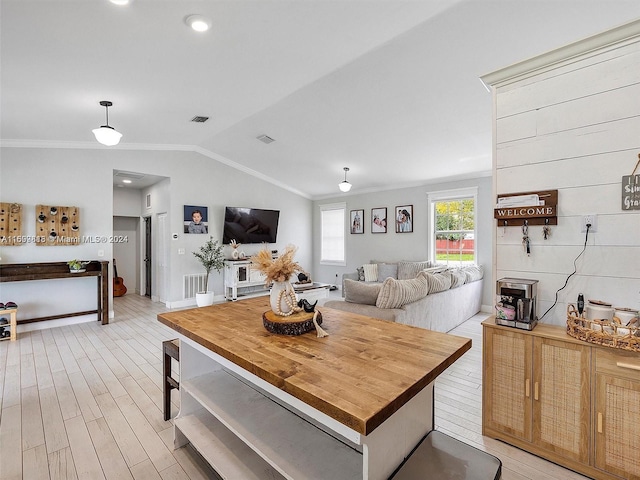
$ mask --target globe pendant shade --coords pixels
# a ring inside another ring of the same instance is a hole
[[[98,128],[91,130],[95,136],[96,140],[100,143],[106,146],[113,146],[118,144],[122,136],[122,134],[116,131],[114,128],[107,125],[105,125]]]
[[[352,185],[347,181],[345,180],[339,184],[339,189],[343,192],[347,192],[351,189]]]

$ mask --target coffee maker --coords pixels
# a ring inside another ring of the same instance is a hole
[[[514,278],[503,278],[497,281],[497,292],[498,302],[504,305],[508,305],[515,309],[515,318],[511,320],[500,319],[496,318],[496,323],[502,325],[510,326],[526,330],[532,330],[537,323],[537,286],[538,280],[534,280]]]

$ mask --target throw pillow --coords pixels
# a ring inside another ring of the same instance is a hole
[[[387,278],[391,277],[397,279],[398,271],[398,265],[396,264],[378,263],[378,282],[383,282]]]
[[[428,292],[427,280],[423,275],[416,278],[403,280],[398,280],[391,277],[387,278],[383,283],[376,302],[377,307],[386,309],[395,308],[399,308],[406,304],[414,302],[426,296]]]
[[[478,265],[470,265],[462,268],[467,278],[466,283],[474,282],[483,278],[483,267]]]
[[[365,279],[364,272],[364,268],[362,267],[358,267],[356,270],[358,274],[358,277],[359,281],[364,281]]]
[[[364,266],[363,264],[364,272],[364,280],[367,282],[377,282],[378,280],[378,265],[376,264],[365,264]]]
[[[445,265],[444,264],[440,265],[437,265],[427,268],[424,269],[423,272],[430,273],[441,273],[447,270],[449,268]]]
[[[466,273],[461,269],[452,269],[447,272],[450,276],[451,280],[451,289],[456,288],[462,285],[466,282]]]
[[[442,291],[447,290],[451,287],[451,276],[446,272],[444,273],[425,273],[426,276],[430,294],[437,293]]]
[[[408,279],[412,279],[416,277],[419,272],[423,270],[432,266],[430,261],[418,261],[414,262],[410,261],[402,261],[398,263],[398,279],[401,280]]]
[[[374,283],[365,283],[350,279],[344,279],[345,301],[347,302],[371,305],[376,305],[376,301],[382,286],[382,284]]]

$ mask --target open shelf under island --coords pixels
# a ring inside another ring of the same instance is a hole
[[[387,479],[433,427],[433,383],[436,377],[471,347],[469,339],[380,320],[327,308],[322,309],[323,327],[331,335],[319,339],[313,331],[299,336],[271,335],[262,325],[262,314],[269,309],[268,298],[259,297],[208,307],[159,314],[158,320],[180,333],[180,411],[175,420],[175,447],[190,442],[223,478],[263,479],[270,478]]]

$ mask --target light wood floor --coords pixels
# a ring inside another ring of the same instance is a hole
[[[19,334],[17,342],[0,341],[0,480],[11,479],[195,479],[216,478],[215,474],[189,446],[174,451],[172,447],[172,421],[163,421],[162,408],[161,341],[175,337],[174,332],[156,321],[156,314],[166,310],[162,305],[132,294],[115,299],[115,318],[105,327],[95,322]],[[436,389],[436,423],[438,429],[499,457],[503,463],[503,480],[568,480],[586,478],[527,453],[481,435],[481,320],[485,317],[478,315],[451,333],[473,338],[473,348],[438,379]],[[174,403],[173,414],[178,411]]]

